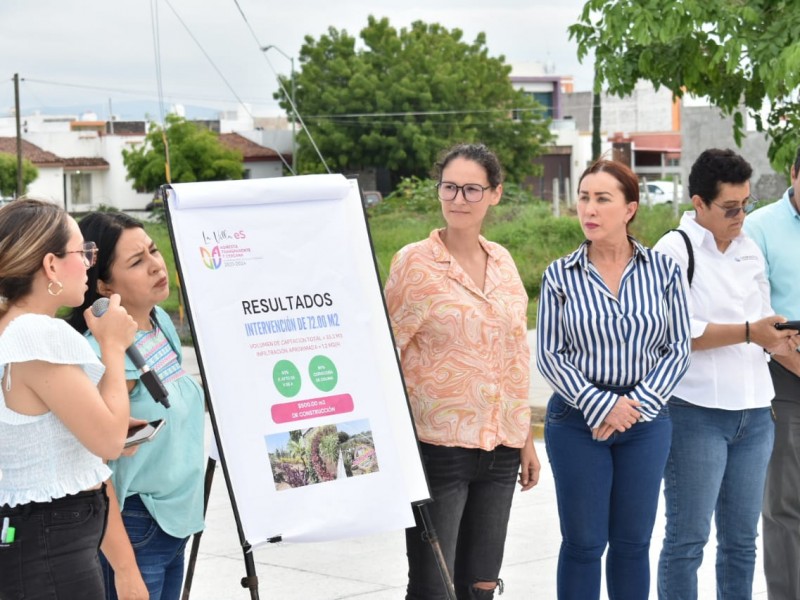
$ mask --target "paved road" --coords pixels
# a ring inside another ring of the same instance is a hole
[[[407,571],[403,531],[322,543],[268,545],[252,551],[256,572],[259,578],[259,598],[267,600],[398,600],[403,598]],[[556,570],[560,539],[554,484],[543,442],[539,439],[535,445],[543,466],[539,486],[528,492],[514,494],[503,568],[501,576],[506,584],[502,600],[548,600],[556,597]],[[244,560],[222,471],[218,466],[215,472],[206,520],[206,530],[201,539],[190,600],[245,600],[252,597],[248,591],[240,587],[239,581],[245,574]],[[714,559],[714,541],[706,547],[706,558],[699,572],[699,598],[715,598]],[[534,407],[544,407],[551,392],[532,363],[531,401]],[[651,580],[655,582],[655,569],[664,529],[664,510],[662,497],[651,546]],[[753,593],[753,599],[766,600],[766,589],[759,548]],[[198,371],[192,348],[185,348],[185,369],[197,375]],[[210,447],[211,427],[207,419],[206,446]],[[532,349],[535,341],[533,330],[529,336]],[[711,541],[717,536],[712,526]],[[652,588],[650,598],[657,598]]]

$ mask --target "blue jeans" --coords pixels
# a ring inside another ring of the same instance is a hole
[[[454,447],[439,446],[421,443],[421,452],[433,500],[427,507],[459,600],[493,598],[493,590],[476,589],[473,584],[477,582],[498,582],[512,500],[520,465],[520,449],[499,446],[492,451]],[[409,574],[406,600],[435,600],[447,598],[438,566],[429,542],[424,537],[424,528],[415,509],[416,527],[406,530],[406,539]]]
[[[664,477],[667,524],[658,569],[658,595],[661,600],[697,599],[697,573],[709,535],[712,513],[715,517],[717,533],[717,552],[716,567],[717,599],[733,600],[751,598],[755,560],[757,528],[761,509],[767,467],[774,439],[774,425],[769,408],[732,411],[700,407],[673,397],[669,405],[674,427],[672,445]]]
[[[8,516],[10,525],[16,529],[15,542],[0,545],[0,600],[48,600],[66,598],[73,600],[101,600],[104,594],[102,573],[98,559],[98,549],[105,529],[108,501],[104,488],[83,492],[43,503],[33,502],[11,508],[7,506],[0,507],[0,519]]]
[[[150,600],[178,600],[181,594],[184,570],[184,550],[188,538],[176,538],[165,533],[151,516],[137,494],[126,499],[122,511],[122,518],[135,554],[136,561],[150,596]],[[101,553],[101,562],[103,566],[103,573],[106,583],[106,600],[117,600],[113,570]]]
[[[559,600],[593,600],[600,597],[601,559],[607,545],[606,583],[610,600],[644,600],[648,599],[650,579],[649,547],[657,509],[660,485],[669,449],[672,425],[666,407],[653,421],[637,423],[624,433],[615,432],[607,441],[595,441],[581,411],[571,406],[557,393],[549,400],[545,428],[546,447],[554,478],[562,538],[557,575],[557,593]]]

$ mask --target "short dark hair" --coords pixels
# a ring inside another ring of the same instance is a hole
[[[453,160],[459,157],[476,162],[483,167],[486,172],[488,181],[491,187],[495,188],[501,184],[503,180],[503,171],[497,156],[488,147],[483,144],[458,144],[445,151],[440,160],[435,164],[434,175],[438,181],[441,181],[441,175],[446,166]]]
[[[116,258],[116,246],[122,234],[125,230],[144,227],[140,221],[122,212],[96,212],[86,215],[79,223],[80,229],[85,239],[95,242],[98,248],[96,265],[87,270],[87,284],[88,288],[82,305],[74,309],[67,319],[70,324],[79,332],[84,333],[88,328],[83,314],[86,308],[92,305],[100,296],[97,289],[98,279],[108,283],[111,278],[111,268]]]
[[[704,203],[708,205],[717,198],[721,183],[740,184],[748,182],[752,174],[752,167],[742,156],[729,149],[710,148],[702,152],[692,166],[689,176],[689,197],[697,196],[701,197]]]
[[[604,159],[598,159],[585,169],[581,175],[578,182],[578,190],[582,181],[586,176],[603,172],[607,173],[617,180],[623,193],[626,203],[639,202],[639,188],[637,176],[633,172],[627,165],[622,162]],[[629,222],[633,221],[635,217],[634,213]]]

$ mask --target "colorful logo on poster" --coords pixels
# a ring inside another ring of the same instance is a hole
[[[215,246],[210,250],[205,247],[200,247],[200,252],[204,265],[209,269],[214,270],[219,269],[222,265],[222,261],[221,252],[219,246]]]

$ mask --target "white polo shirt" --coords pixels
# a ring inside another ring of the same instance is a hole
[[[744,339],[744,321],[753,322],[774,314],[770,302],[770,289],[766,274],[765,260],[757,244],[743,234],[734,239],[724,253],[719,251],[710,231],[696,223],[694,211],[687,211],[682,217],[679,228],[686,232],[692,244],[694,256],[694,273],[691,287],[687,280],[688,257],[685,242],[678,232],[668,233],[655,245],[654,250],[671,256],[678,262],[682,270],[690,317],[692,339],[700,337],[709,323],[724,324],[741,324]],[[728,410],[738,410],[767,407],[775,394],[768,368],[768,356],[759,345],[742,343],[706,350],[692,351],[689,369],[674,391],[672,395],[698,406]]]

